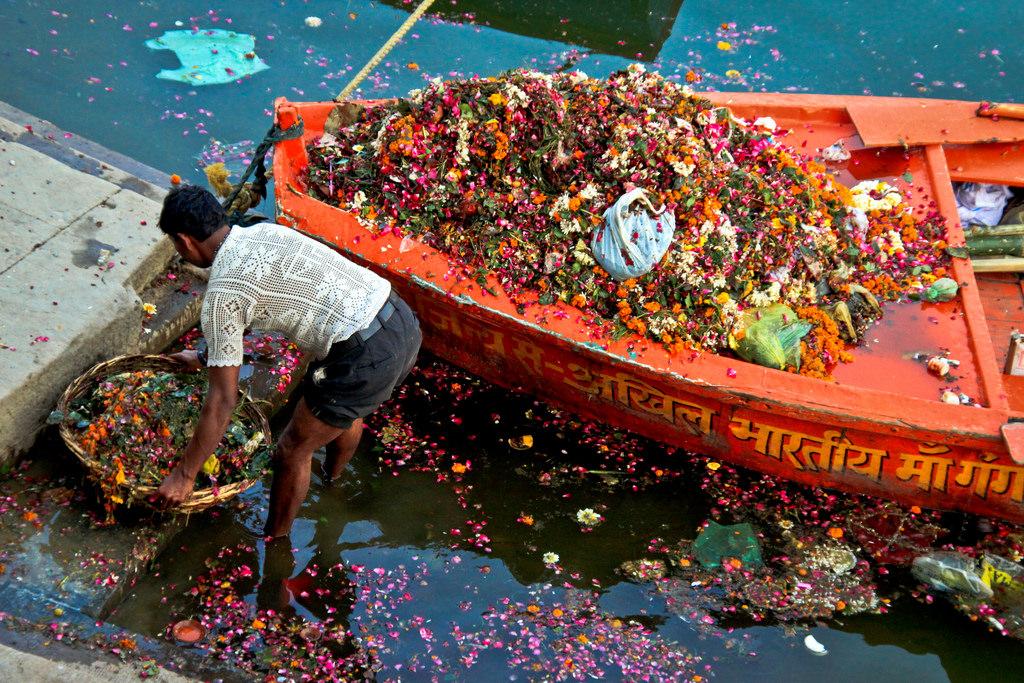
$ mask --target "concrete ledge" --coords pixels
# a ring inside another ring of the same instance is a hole
[[[49,122],[33,116],[4,102],[0,102],[0,139],[16,142],[39,151],[69,167],[87,174],[101,177],[126,189],[131,189],[159,201],[169,188],[169,175],[126,156],[59,128]]]
[[[30,448],[45,419],[68,383],[97,361],[125,353],[160,350],[179,332],[194,324],[199,314],[193,296],[179,296],[161,279],[176,258],[172,246],[155,227],[165,189],[156,183],[167,176],[83,139],[66,135],[54,126],[0,103],[0,223],[7,239],[0,255],[0,335],[0,465]],[[152,335],[153,321],[145,321],[141,295],[160,297],[162,334]]]
[[[111,657],[98,657],[90,662],[82,661],[54,661],[57,650],[64,650],[65,646],[51,646],[47,648],[47,658],[0,644],[0,680],[15,681],[33,681],[39,683],[65,683],[70,680],[80,683],[136,683],[143,678],[143,667],[137,664],[122,663]],[[173,683],[180,683],[196,680],[165,669],[158,669],[158,680]],[[146,678],[152,676],[153,672],[147,672]],[[84,659],[80,654],[77,659]]]

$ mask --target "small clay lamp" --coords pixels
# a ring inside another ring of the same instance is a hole
[[[182,645],[194,645],[206,637],[206,630],[198,620],[189,619],[180,621],[174,624],[172,628],[172,633],[176,641]]]

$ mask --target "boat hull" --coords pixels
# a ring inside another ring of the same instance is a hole
[[[437,251],[397,234],[371,232],[351,214],[311,198],[302,187],[304,148],[299,141],[280,144],[274,159],[278,220],[333,244],[345,254],[388,278],[419,315],[427,348],[440,357],[497,384],[530,393],[585,416],[637,432],[653,439],[805,484],[880,496],[908,505],[964,511],[1024,522],[1024,467],[1014,461],[1002,432],[1012,415],[1002,406],[974,408],[901,397],[897,394],[840,387],[710,354],[671,356],[660,350],[590,338],[580,312],[565,305],[532,306],[525,315],[502,293],[467,280]],[[305,120],[307,141],[318,136],[331,103],[296,104],[278,100],[278,120],[285,126],[298,114]]]

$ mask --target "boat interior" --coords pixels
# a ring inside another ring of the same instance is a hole
[[[954,182],[996,183],[1016,188],[1019,194],[1024,183],[1024,121],[996,121],[976,115],[977,103],[896,98],[745,93],[700,93],[717,104],[728,106],[734,115],[752,120],[762,116],[773,116],[779,128],[787,131],[786,143],[809,156],[842,140],[850,154],[849,160],[828,166],[840,181],[851,186],[863,180],[880,179],[908,191],[915,212],[941,211],[948,218],[957,216]],[[968,259],[954,259],[951,276],[961,284],[960,296],[948,303],[911,302],[885,305],[885,314],[868,332],[867,342],[853,350],[855,362],[841,365],[834,370],[835,384],[868,390],[864,397],[882,393],[940,403],[943,392],[951,390],[977,406],[1024,412],[1024,376],[1005,373],[1012,332],[1024,328],[1024,284],[1017,272],[975,273]],[[334,103],[288,103],[282,99],[278,103],[302,108],[307,141],[319,134]],[[940,378],[928,372],[925,359],[939,354],[960,362],[948,376]],[[678,365],[654,347],[639,350],[641,360],[670,370]],[[954,246],[965,245],[964,233],[957,219],[948,221],[947,243]],[[305,154],[296,149],[289,166]],[[889,405],[883,410],[899,414],[899,406]],[[786,381],[765,375],[762,382]],[[301,146],[302,140],[282,144]]]
[[[964,102],[932,102],[887,98],[816,97],[819,106],[808,108],[806,97],[770,96],[779,104],[770,113],[781,128],[788,129],[787,143],[810,154],[842,140],[851,159],[828,167],[842,182],[851,185],[870,178],[884,180],[909,192],[915,212],[923,213],[938,207],[947,218],[957,216],[953,184],[966,181],[1009,185],[1018,201],[1024,192],[1024,121],[994,121],[975,115],[976,104]],[[839,365],[833,373],[838,383],[938,401],[946,389],[965,395],[978,404],[1024,412],[1024,366],[1012,375],[1012,333],[1024,330],[1024,283],[1019,272],[978,272],[965,261],[957,259],[953,275],[962,286],[962,296],[948,303],[911,302],[885,305],[885,315],[868,332],[866,343],[852,351],[856,362]],[[740,117],[764,116],[765,95],[720,93],[711,97]],[[928,372],[925,359],[940,354],[960,362],[945,379]],[[963,231],[957,220],[949,221],[949,245],[964,245]]]

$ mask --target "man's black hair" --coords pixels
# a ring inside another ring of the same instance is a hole
[[[203,242],[227,222],[227,215],[220,203],[212,193],[197,185],[184,185],[172,189],[165,198],[158,222],[160,229],[168,235],[185,234]]]

